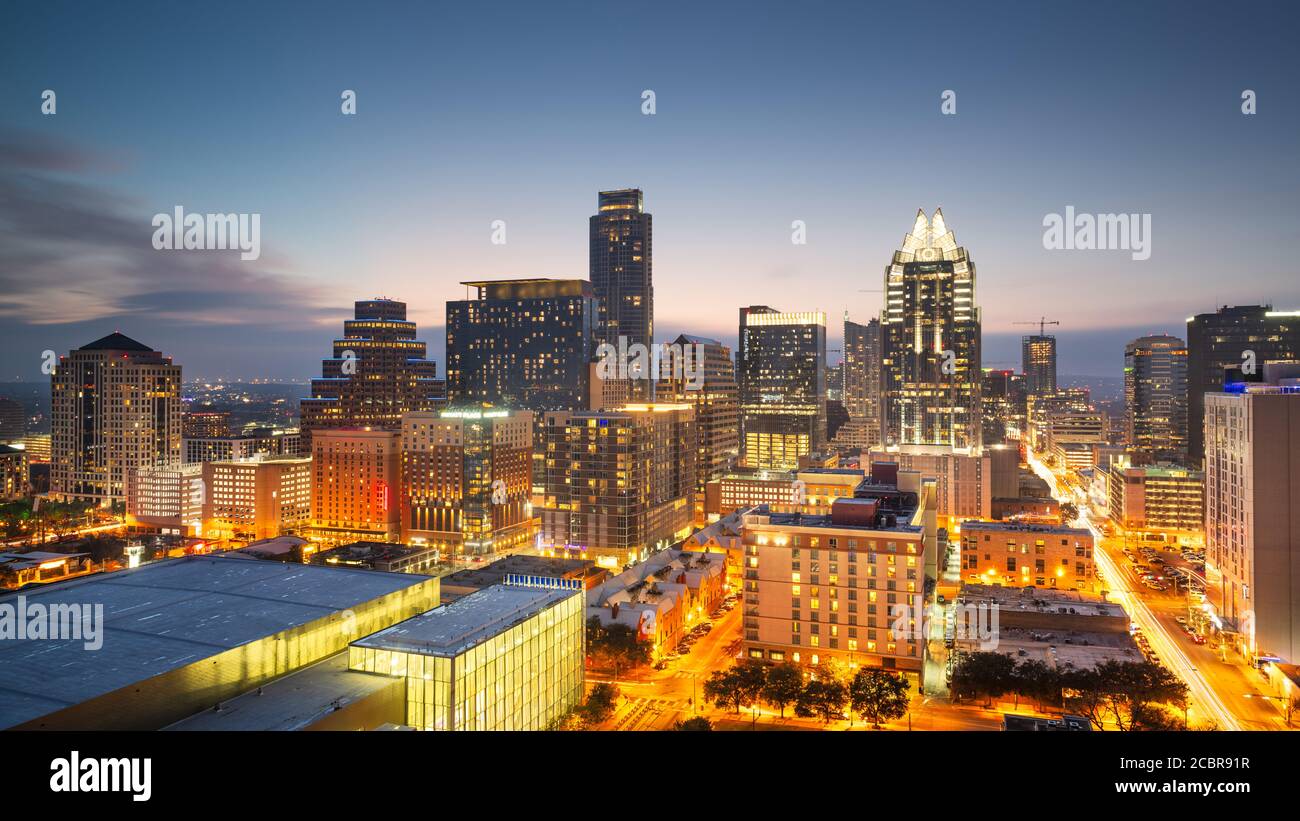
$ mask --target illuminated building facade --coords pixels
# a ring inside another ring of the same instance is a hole
[[[603,567],[620,567],[643,558],[688,536],[694,519],[696,437],[693,407],[685,404],[630,405],[616,412],[551,412],[545,416],[545,475],[542,543],[545,550],[576,558],[592,558]]]
[[[0,501],[6,501],[20,498],[26,494],[28,487],[28,464],[26,452],[22,449],[0,444]]]
[[[21,443],[26,433],[27,415],[23,404],[8,397],[0,397],[0,445]]]
[[[446,303],[448,396],[454,404],[481,403],[538,411],[583,409],[588,406],[590,390],[590,367],[595,348],[597,302],[590,283],[584,280],[525,279],[461,283],[477,289],[477,298]]]
[[[1292,663],[1300,658],[1300,573],[1296,570],[1300,548],[1300,364],[1292,362],[1264,366],[1260,383],[1229,385],[1230,390],[1205,395],[1205,521],[1207,596],[1239,650],[1252,660],[1268,654]]]
[[[1151,335],[1129,342],[1125,350],[1125,433],[1129,450],[1135,464],[1162,462],[1184,465],[1188,456],[1187,419],[1188,350],[1182,339],[1167,335]]]
[[[835,444],[849,447],[870,448],[880,444],[881,428],[881,370],[882,358],[880,321],[876,318],[864,324],[849,321],[846,314],[844,323],[843,376],[843,406],[850,419],[834,434]]]
[[[705,510],[710,517],[727,515],[738,510],[765,504],[774,512],[829,513],[830,507],[836,498],[851,498],[865,475],[862,470],[847,468],[810,468],[797,471],[765,471],[729,473],[710,483],[706,490]]]
[[[1181,540],[1199,541],[1203,523],[1205,483],[1203,472],[1189,470],[1179,465],[1164,463],[1134,466],[1128,458],[1112,461],[1110,475],[1110,518],[1126,530],[1163,533]]]
[[[799,467],[799,457],[820,451],[826,443],[826,315],[821,312],[781,312],[766,306],[740,308],[738,350],[736,366],[741,418],[741,455],[744,466],[759,469],[791,470]]]
[[[437,378],[435,361],[426,359],[426,344],[416,339],[417,325],[406,319],[407,311],[405,302],[379,298],[355,302],[354,319],[345,321],[343,338],[334,340],[332,356],[322,361],[322,376],[312,380],[311,397],[300,400],[300,420],[302,447],[310,453],[313,433],[319,429],[367,427],[389,430],[399,430],[402,415],[411,411],[437,409],[445,404],[445,383]]]
[[[738,392],[730,349],[715,340],[682,334],[670,344],[684,351],[701,350],[703,355],[703,373],[690,378],[684,369],[678,374],[664,367],[656,387],[656,402],[690,404],[694,407],[697,438],[696,522],[704,523],[704,502],[706,485],[732,468],[737,460],[739,448],[739,409]]]
[[[406,679],[406,724],[422,731],[506,731],[545,730],[583,700],[584,684],[585,636],[585,599],[581,580],[518,577],[483,589],[356,641],[349,648],[349,669]]]
[[[743,646],[746,657],[776,662],[789,661],[815,665],[830,657],[847,664],[921,673],[925,650],[917,619],[904,619],[909,629],[894,632],[899,606],[913,607],[917,596],[924,595],[927,552],[934,553],[936,534],[933,517],[920,516],[917,525],[917,499],[914,493],[891,499],[839,499],[829,515],[782,514],[760,506],[744,516],[744,599]]]
[[[206,494],[201,465],[177,465],[173,466],[139,468],[131,473],[127,485],[126,503],[127,525],[133,530],[192,536],[203,536],[203,522]]]
[[[1292,361],[1300,359],[1300,311],[1276,311],[1267,305],[1224,307],[1215,312],[1196,315],[1187,319],[1187,345],[1188,351],[1187,384],[1188,467],[1200,467],[1206,452],[1204,435],[1205,394],[1222,392],[1225,384],[1225,369],[1233,368],[1239,378],[1248,360],[1252,361],[1256,380],[1267,361]]]
[[[936,484],[936,513],[942,526],[951,526],[962,520],[974,518],[987,519],[991,517],[993,493],[995,484],[994,463],[991,452],[982,449],[971,452],[940,446],[909,445],[875,450],[869,453],[870,465],[894,463],[901,471],[914,471],[924,478],[934,480]],[[998,465],[1014,475],[1018,468],[1013,461],[1009,467],[999,460]]]
[[[129,476],[140,468],[178,466],[181,462],[182,423],[181,368],[169,358],[120,333],[113,333],[60,357],[52,381],[51,493],[60,499],[92,501],[103,504],[124,502]]]
[[[400,521],[401,432],[352,428],[318,429],[312,439],[312,536],[317,540],[329,544],[341,544],[358,541],[398,541],[401,532]]]
[[[1041,334],[1022,336],[1022,370],[1024,375],[1026,392],[1037,396],[1054,394],[1057,390],[1057,341],[1055,336]]]
[[[230,436],[230,413],[223,411],[198,411],[196,412],[185,412],[182,419],[182,435],[184,439],[213,439]]]
[[[533,446],[533,414],[528,411],[514,411],[487,407],[452,408],[438,413],[421,412],[408,414],[403,418],[401,441],[401,529],[403,542],[434,547],[444,556],[483,556],[532,546],[537,527],[531,505]]]
[[[975,303],[976,269],[965,249],[958,246],[939,209],[930,220],[919,210],[914,225],[884,273],[886,304],[882,316],[882,371],[883,437],[885,444],[953,445],[959,447],[979,447],[982,434],[981,391],[980,313]]]
[[[204,512],[203,537],[211,539],[227,539],[245,543],[272,538],[308,528],[311,522],[312,471],[310,457],[261,457],[248,459],[202,463],[202,471],[207,496]]]
[[[589,278],[599,303],[598,340],[617,346],[621,336],[630,344],[652,345],[654,341],[654,296],[652,266],[652,215],[644,211],[643,192],[637,188],[598,192],[598,212],[589,219]]]
[[[185,463],[249,459],[261,455],[290,457],[300,455],[301,436],[297,429],[268,429],[256,430],[245,434],[214,437],[183,438],[183,453]]]
[[[966,521],[961,524],[961,563],[963,579],[970,583],[1016,587],[1063,588],[1095,593],[1100,592],[1093,559],[1093,536],[1090,530],[1045,525],[997,522]]]

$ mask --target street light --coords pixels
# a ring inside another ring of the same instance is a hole
[[[1279,701],[1283,703],[1285,722],[1288,727],[1291,727],[1292,709],[1295,703],[1292,699],[1285,697],[1253,693],[1246,693],[1242,695],[1248,699],[1256,698]]]

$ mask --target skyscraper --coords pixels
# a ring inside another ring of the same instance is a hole
[[[913,227],[884,273],[886,304],[882,316],[882,368],[883,438],[887,444],[926,444],[979,447],[981,443],[981,407],[980,315],[975,303],[975,267],[966,250],[958,246],[952,232],[947,227],[940,208],[930,220],[919,210]]]
[[[396,542],[400,537],[400,502],[398,498],[401,470],[401,434],[396,431],[362,428],[321,428],[313,438],[311,501],[312,535],[314,539],[329,544],[342,544],[354,541]]]
[[[747,467],[788,470],[797,469],[799,457],[820,450],[826,442],[826,315],[822,312],[781,312],[766,306],[740,308],[739,329],[739,349],[736,363],[741,415],[742,459]]]
[[[1125,434],[1133,463],[1139,465],[1161,462],[1187,465],[1187,348],[1182,339],[1166,335],[1151,335],[1129,342],[1125,350]]]
[[[322,360],[322,377],[312,380],[311,397],[300,400],[302,449],[311,453],[311,438],[315,430],[330,428],[368,427],[387,430],[399,430],[402,415],[410,411],[438,409],[445,401],[445,383],[436,377],[436,363],[426,358],[426,344],[416,339],[416,323],[406,320],[406,303],[384,298],[356,301],[354,319],[345,321],[343,338],[334,340],[331,358]]]
[[[690,356],[696,349],[702,353],[703,374],[662,368],[656,391],[657,401],[662,403],[691,404],[694,409],[698,444],[696,460],[696,521],[704,522],[703,504],[706,484],[727,472],[735,464],[739,449],[739,409],[738,392],[730,349],[716,340],[682,334],[670,345]]]
[[[106,503],[125,502],[128,477],[138,468],[177,467],[181,464],[182,421],[181,368],[162,354],[116,331],[61,357],[52,378],[51,493],[61,498]]]
[[[1269,306],[1225,306],[1216,312],[1199,314],[1187,319],[1188,367],[1187,379],[1188,459],[1190,467],[1199,467],[1204,456],[1204,420],[1205,394],[1223,391],[1225,368],[1249,366],[1259,375],[1266,360],[1300,360],[1300,311],[1275,311]]]
[[[1057,353],[1056,336],[1040,334],[1022,336],[1022,369],[1025,379],[1026,392],[1032,395],[1041,396],[1053,394],[1057,389]]]
[[[597,302],[590,282],[579,279],[536,279],[463,282],[468,287],[477,288],[477,298],[446,303],[448,396],[456,404],[489,404],[536,411],[585,409],[589,400],[590,365],[595,349]]]
[[[849,447],[870,448],[880,444],[881,333],[880,319],[872,319],[866,325],[850,321],[846,313],[844,323],[843,404],[849,420],[834,434],[836,444]]]
[[[598,213],[589,218],[589,277],[599,304],[599,340],[617,346],[621,335],[629,344],[639,343],[647,346],[653,343],[654,329],[652,259],[652,215],[643,210],[643,193],[639,188],[598,192]]]

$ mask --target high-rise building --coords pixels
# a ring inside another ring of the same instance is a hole
[[[0,443],[0,501],[7,501],[22,497],[26,494],[29,485],[27,453],[22,449]]]
[[[1199,314],[1187,319],[1188,366],[1187,372],[1188,465],[1198,468],[1204,455],[1204,394],[1223,391],[1225,369],[1249,367],[1257,375],[1261,373],[1265,362],[1300,359],[1300,311],[1277,311],[1265,306],[1225,306],[1216,312]]]
[[[1252,661],[1261,656],[1276,656],[1294,664],[1300,657],[1300,416],[1300,363],[1280,363],[1261,367],[1261,382],[1229,384],[1224,391],[1205,395],[1205,520],[1207,595],[1231,640]]]
[[[400,536],[400,516],[401,434],[397,431],[356,428],[320,428],[312,438],[312,534],[316,540],[329,544],[344,544],[356,541],[397,541]]]
[[[919,444],[976,447],[982,443],[980,315],[975,303],[975,265],[964,248],[957,245],[953,232],[947,228],[940,208],[930,220],[919,210],[913,227],[887,267],[884,276],[886,302],[882,317],[882,389],[883,439],[886,444]]]
[[[199,411],[195,412],[185,412],[182,421],[182,434],[184,439],[201,438],[218,438],[230,436],[230,413],[225,411]]]
[[[90,501],[103,504],[125,502],[127,481],[134,470],[150,467],[172,467],[180,465],[182,433],[181,367],[162,354],[116,331],[60,358],[52,378],[51,493],[60,498]]]
[[[202,472],[206,496],[203,513],[205,538],[249,542],[273,538],[307,528],[311,522],[312,465],[308,457],[278,457],[262,455],[254,458],[203,463]]]
[[[1057,389],[1057,341],[1054,335],[1039,334],[1022,336],[1022,370],[1024,374],[1026,393],[1038,396],[1054,394]]]
[[[704,498],[707,483],[724,475],[735,465],[739,450],[739,401],[731,350],[716,340],[683,334],[665,347],[678,351],[692,363],[691,369],[702,367],[702,374],[688,369],[662,368],[656,388],[656,401],[663,403],[690,404],[694,407],[697,442],[696,522],[702,524],[704,520]],[[666,355],[663,361],[673,361]]]
[[[198,465],[142,466],[128,475],[125,502],[128,529],[139,532],[153,532],[186,536],[202,536],[205,499],[207,495],[202,474],[202,467]]]
[[[533,413],[481,407],[454,407],[439,413],[419,412],[404,416],[402,431],[401,532],[404,543],[436,547],[443,556],[483,556],[531,546],[537,528],[531,505],[533,446]]]
[[[849,418],[834,434],[828,433],[834,440],[835,445],[853,448],[871,448],[880,444],[881,327],[878,319],[873,319],[865,325],[848,320],[846,312],[844,324],[844,343],[842,368],[843,378],[843,407]]]
[[[1203,472],[1168,463],[1134,465],[1127,457],[1111,461],[1109,484],[1109,517],[1124,530],[1160,534],[1169,540],[1189,544],[1198,544],[1203,522],[1205,479]]]
[[[739,343],[736,365],[741,417],[741,451],[744,464],[752,468],[790,470],[799,467],[799,457],[821,450],[826,442],[826,315],[822,312],[781,312],[766,306],[740,308]]]
[[[1185,465],[1187,458],[1187,384],[1188,350],[1182,339],[1167,335],[1151,335],[1129,342],[1125,350],[1125,436],[1135,464],[1163,462]]]
[[[652,553],[688,536],[694,516],[696,437],[694,410],[689,404],[641,404],[610,412],[554,412],[545,414],[545,453],[546,479],[542,517],[543,547],[560,554],[593,559],[605,567],[618,567],[647,558]]]
[[[1027,431],[1025,375],[1006,369],[985,369],[982,376],[981,399],[981,411],[983,422],[982,442],[987,446],[1021,439]]]
[[[620,336],[629,344],[652,345],[654,340],[654,328],[652,258],[652,216],[644,211],[643,192],[637,188],[598,192],[598,212],[589,219],[589,276],[595,295],[599,301],[599,340],[618,347]]]
[[[236,435],[227,435],[214,438],[193,438],[187,437],[183,439],[183,451],[185,463],[248,459],[259,455],[278,456],[296,456],[300,454],[301,438],[299,429],[281,429],[263,428]]]
[[[535,411],[583,409],[589,401],[590,366],[596,346],[595,341],[597,303],[590,282],[578,279],[523,279],[461,283],[477,289],[477,298],[446,303],[448,397],[454,404],[487,404]]]
[[[16,444],[22,441],[26,433],[26,412],[23,404],[9,397],[0,397],[0,444]]]
[[[356,301],[353,319],[345,321],[343,338],[334,340],[332,356],[322,361],[322,377],[312,380],[311,397],[300,400],[302,448],[310,453],[312,434],[319,429],[365,427],[389,430],[399,430],[401,417],[406,413],[419,410],[435,410],[445,403],[445,383],[436,376],[436,362],[426,359],[426,344],[416,338],[417,324],[406,319],[406,303],[384,298]]]

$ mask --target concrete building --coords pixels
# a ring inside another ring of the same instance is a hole
[[[610,577],[608,571],[590,560],[562,558],[523,554],[511,554],[494,560],[486,564],[469,568],[441,577],[442,602],[446,603],[474,592],[504,582],[510,577],[533,577],[545,579],[563,579],[579,581],[583,589],[590,590]]]
[[[811,468],[786,471],[757,471],[729,473],[709,484],[706,489],[705,513],[710,518],[725,516],[739,509],[765,504],[776,512],[828,513],[835,498],[852,497],[856,488],[865,476],[864,471],[854,468]]]
[[[599,302],[599,340],[618,347],[621,336],[629,344],[653,345],[654,341],[654,311],[652,215],[644,210],[644,194],[639,188],[598,192],[598,212],[589,218],[589,277],[595,296]],[[643,386],[639,386],[638,399],[649,399]]]
[[[766,306],[751,306],[740,309],[739,338],[736,367],[741,419],[741,463],[748,468],[786,470],[798,468],[800,457],[821,450],[826,442],[826,315],[821,312],[782,312]]]
[[[50,491],[56,498],[108,504],[124,502],[131,475],[140,468],[175,467],[181,463],[181,368],[168,357],[120,333],[113,333],[60,357],[51,381],[52,455]]]
[[[207,496],[201,465],[177,465],[168,467],[147,467],[134,470],[128,478],[126,501],[127,527],[133,531],[202,537]]]
[[[1151,335],[1129,342],[1125,350],[1125,435],[1134,463],[1139,465],[1160,462],[1185,465],[1188,453],[1187,429],[1188,419],[1187,395],[1188,375],[1188,350],[1183,340],[1169,335]]]
[[[1101,586],[1096,577],[1093,555],[1093,538],[1090,530],[1046,525],[999,522],[965,521],[961,528],[961,557],[962,577],[966,582],[1014,587],[1036,587],[1057,588],[1099,593]]]
[[[1204,473],[1169,464],[1133,465],[1126,460],[1113,462],[1110,473],[1110,518],[1126,531],[1164,534],[1169,539],[1186,543],[1200,541],[1203,525],[1205,485]]]
[[[398,431],[354,428],[321,428],[312,437],[312,526],[310,534],[315,540],[331,545],[360,541],[397,541],[401,534],[400,517],[401,435]]]
[[[430,546],[410,546],[394,543],[356,542],[312,553],[310,559],[312,564],[331,566],[342,566],[394,573],[435,573],[440,559],[438,551]],[[444,578],[444,602],[446,591]]]
[[[22,449],[0,444],[0,501],[8,501],[20,498],[26,495],[29,485],[27,452]]]
[[[902,471],[914,471],[924,478],[935,478],[937,492],[936,511],[941,526],[948,527],[963,519],[988,519],[992,516],[993,457],[981,448],[970,451],[943,446],[907,445],[872,451],[868,456],[870,463],[894,463]],[[1010,460],[998,459],[999,469],[1007,469]]]
[[[1300,397],[1300,363],[1282,363],[1263,366],[1263,382],[1228,385],[1227,391],[1205,395],[1205,519],[1207,595],[1224,630],[1242,653],[1252,660],[1268,655],[1292,664],[1300,657]]]
[[[258,456],[293,457],[300,455],[301,437],[298,429],[279,429],[268,428],[237,435],[226,435],[214,437],[200,436],[185,436],[182,445],[184,462],[188,464],[205,462],[250,459]]]
[[[531,505],[534,418],[531,412],[478,406],[453,408],[437,413],[411,413],[403,417],[401,435],[401,539],[408,543],[435,547],[444,557],[483,556],[533,546],[538,524]]]
[[[247,542],[271,538],[307,529],[311,523],[312,463],[311,458],[258,456],[250,459],[205,462],[201,466],[205,497],[203,512],[203,537],[214,539]]]
[[[933,487],[927,484],[920,495],[879,484],[870,498],[837,499],[829,515],[781,514],[759,506],[744,517],[744,652],[748,658],[816,664],[829,657],[846,663],[921,673],[926,646],[919,627],[922,614],[908,610],[907,629],[895,632],[900,607],[913,608],[925,595],[927,565],[933,565],[937,549],[935,519],[932,511]]]

